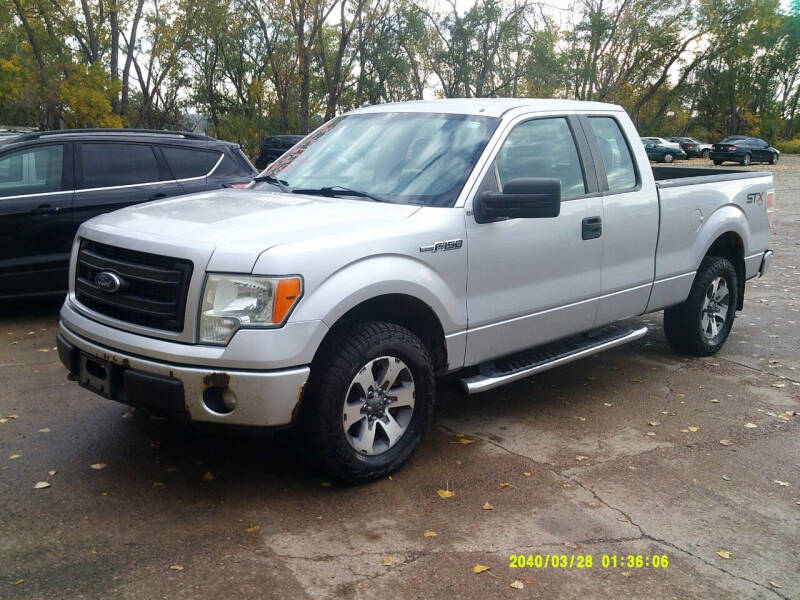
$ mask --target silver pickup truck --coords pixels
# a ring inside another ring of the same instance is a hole
[[[328,474],[348,482],[366,481],[392,472],[410,456],[432,420],[436,376],[459,371],[467,393],[477,393],[644,336],[647,328],[621,320],[664,309],[665,336],[675,350],[698,356],[716,353],[729,335],[736,310],[742,308],[745,281],[767,271],[774,196],[772,177],[768,172],[662,167],[652,169],[631,120],[619,106],[558,100],[469,99],[410,102],[361,108],[328,121],[271,165],[248,190],[220,190],[140,205],[95,218],[80,227],[72,251],[69,293],[61,312],[58,342],[60,358],[79,384],[107,398],[196,421],[235,425],[304,427],[310,448]]]

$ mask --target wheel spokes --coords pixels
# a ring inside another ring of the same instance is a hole
[[[353,403],[345,401],[343,412],[343,420],[345,428],[348,429],[354,424],[360,420],[365,418],[362,408],[363,408],[363,400],[359,400]]]
[[[383,359],[386,363],[379,376],[375,378],[376,383],[385,391],[389,390],[395,383],[401,372],[406,369],[406,365],[398,359],[390,357],[391,358]]]
[[[357,437],[351,439],[352,446],[357,450],[363,453],[372,454],[375,442],[376,422],[369,419],[363,419],[360,425],[359,433]]]
[[[413,408],[415,400],[414,395],[414,391],[415,391],[413,383],[407,382],[391,390],[391,393],[386,395],[392,401],[391,408],[402,408],[404,407]]]
[[[375,421],[382,428],[388,439],[389,448],[392,446],[398,441],[405,431],[406,427],[401,426],[393,416],[387,411],[387,412],[383,420]]]

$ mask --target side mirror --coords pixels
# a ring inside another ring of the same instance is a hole
[[[507,182],[502,193],[494,192],[483,192],[476,197],[473,206],[473,211],[477,223],[487,223],[502,218],[551,218],[559,216],[561,199],[561,181],[556,178],[518,178]]]

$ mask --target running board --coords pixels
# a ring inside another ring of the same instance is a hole
[[[511,355],[479,366],[479,374],[460,380],[469,394],[481,393],[532,375],[642,338],[648,331],[647,327],[634,328],[618,329],[599,333],[591,337],[584,335],[569,338],[540,347]]]

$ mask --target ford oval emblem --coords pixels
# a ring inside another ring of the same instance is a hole
[[[110,293],[114,293],[118,291],[122,285],[122,279],[116,274],[109,271],[103,271],[95,275],[94,282],[103,292]]]

